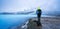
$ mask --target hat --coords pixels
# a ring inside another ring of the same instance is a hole
[[[40,7],[37,7],[37,10],[40,10]]]

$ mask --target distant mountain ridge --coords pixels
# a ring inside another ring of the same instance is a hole
[[[0,14],[26,14],[33,13],[35,11],[32,11],[28,12],[0,12]]]

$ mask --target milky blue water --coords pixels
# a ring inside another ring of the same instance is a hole
[[[16,26],[20,24],[20,25],[30,18],[35,17],[37,16],[35,15],[0,15],[0,29],[8,29],[8,27],[12,26]]]

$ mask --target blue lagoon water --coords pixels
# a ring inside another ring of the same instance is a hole
[[[17,26],[22,24],[27,20],[30,18],[35,17],[37,16],[35,15],[0,15],[0,29],[8,29],[8,27]]]

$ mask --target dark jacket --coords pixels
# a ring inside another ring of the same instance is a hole
[[[37,10],[36,13],[37,14],[41,14],[41,10]]]

